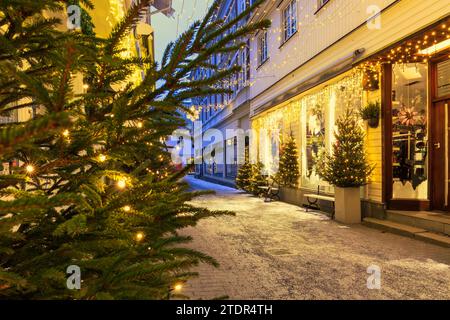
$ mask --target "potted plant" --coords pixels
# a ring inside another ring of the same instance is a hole
[[[371,102],[361,109],[361,117],[362,119],[367,121],[369,126],[372,128],[377,128],[379,123],[380,113],[380,111],[381,107],[379,102],[375,102]]]
[[[263,191],[258,187],[263,186],[267,186],[268,183],[267,178],[263,173],[264,169],[264,165],[262,162],[258,161],[257,163],[251,165],[251,175],[249,181],[250,185],[249,186],[249,191],[255,195],[260,195]]]
[[[251,180],[253,173],[253,167],[251,163],[250,163],[248,159],[246,159],[244,164],[242,164],[237,173],[236,182],[236,187],[241,190],[243,190],[247,192],[251,192],[252,191],[251,184]]]
[[[292,133],[282,145],[280,152],[279,166],[278,171],[275,177],[277,181],[279,181],[280,185],[296,189],[300,175],[300,171],[298,159],[298,152],[297,145]]]
[[[283,201],[290,203],[297,204],[301,203],[302,197],[299,189],[298,188],[298,183],[300,176],[299,154],[296,141],[292,133],[291,133],[283,143],[280,150],[280,155],[278,171],[274,178],[282,188],[281,189],[281,197]]]
[[[364,131],[358,123],[358,120],[355,114],[348,109],[345,114],[338,119],[336,123],[337,127],[335,134],[335,140],[332,153],[324,151],[319,158],[317,164],[318,174],[322,179],[335,186],[335,216],[336,220],[344,223],[361,223],[361,210],[360,187],[368,183],[368,179],[374,168],[368,161],[364,145]]]

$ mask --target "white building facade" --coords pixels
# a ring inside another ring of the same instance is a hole
[[[206,98],[193,100],[193,104],[200,109],[199,120],[202,124],[202,129],[197,132],[201,135],[202,145],[196,147],[195,153],[196,163],[203,163],[196,165],[196,175],[202,178],[227,185],[233,185],[236,177],[239,166],[238,138],[237,130],[243,130],[245,136],[250,127],[250,75],[250,48],[249,44],[233,54],[218,54],[213,56],[210,62],[222,69],[237,65],[242,66],[242,71],[229,78],[223,86],[233,90],[232,94],[213,95]],[[247,8],[253,2],[249,0],[226,0],[218,10],[217,18],[228,21],[233,19]],[[192,75],[192,79],[198,79],[211,76],[211,69],[203,69],[199,68]],[[219,130],[223,139],[216,139],[205,134],[211,129]],[[248,146],[249,139],[244,137],[242,143]],[[232,31],[240,26],[236,25]],[[242,20],[242,24],[247,22]]]
[[[216,128],[225,133],[225,129],[253,129],[248,141],[252,161],[262,161],[269,175],[275,173],[279,148],[285,137],[292,134],[297,142],[301,172],[299,187],[286,201],[300,204],[304,202],[304,193],[313,191],[333,195],[334,189],[319,178],[314,164],[321,150],[330,150],[334,140],[335,121],[345,109],[359,110],[369,104],[380,103],[381,114],[377,126],[361,122],[366,132],[366,146],[369,159],[376,166],[370,182],[361,192],[364,216],[381,216],[387,209],[404,210],[450,210],[449,181],[449,137],[446,129],[448,121],[450,90],[450,0],[267,0],[248,20],[252,22],[267,18],[273,23],[269,29],[257,32],[248,41],[248,48],[232,57],[215,57],[213,63],[244,64],[243,72],[229,83],[235,94],[224,97],[211,97],[204,101],[200,119],[203,123],[203,135],[209,128]],[[203,158],[203,165],[197,165],[197,175],[223,182],[232,182],[237,171],[236,158],[227,161],[227,149],[235,148],[235,139],[228,137],[228,141],[217,141],[208,149],[206,141],[201,150],[196,150],[197,158]],[[232,17],[239,7],[239,2],[230,0],[220,13],[225,17]],[[218,156],[223,160],[224,165],[216,164]]]
[[[286,201],[300,204],[304,203],[303,193],[314,191],[333,195],[334,189],[319,178],[314,164],[321,150],[330,150],[334,140],[335,122],[345,109],[359,110],[370,103],[381,103],[381,117],[377,127],[373,128],[364,123],[366,134],[366,146],[370,161],[376,166],[370,182],[361,192],[364,216],[383,216],[385,209],[412,210],[449,210],[448,175],[448,133],[442,129],[446,125],[450,92],[450,0],[269,0],[249,20],[270,19],[273,25],[267,30],[260,31],[250,39],[250,72],[252,80],[250,91],[250,127],[257,132],[250,142],[253,160],[262,161],[270,175],[277,161],[277,152],[284,138],[291,133],[297,141],[301,174],[298,191]]]

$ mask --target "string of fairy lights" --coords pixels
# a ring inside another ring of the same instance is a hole
[[[439,54],[439,43],[447,43],[448,47],[450,44],[450,22],[448,23],[444,23],[432,30],[406,41],[400,45],[380,53],[376,59],[366,61],[361,65],[365,68],[374,70],[381,65],[386,63],[389,64],[427,63],[434,56]],[[446,55],[450,58],[449,54]]]
[[[313,92],[302,95],[277,108],[271,110],[252,120],[252,127],[256,139],[253,144],[253,151],[258,161],[262,161],[270,174],[277,172],[277,156],[274,152],[286,137],[292,135],[300,141],[302,154],[307,154],[307,132],[324,132],[323,141],[329,151],[334,140],[334,120],[347,109],[359,110],[363,102],[363,90],[362,83],[363,73],[361,69],[354,69],[341,79],[321,87]],[[306,157],[301,157],[303,172],[307,172]],[[317,175],[311,174],[306,180],[319,179]]]

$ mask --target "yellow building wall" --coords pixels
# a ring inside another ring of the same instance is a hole
[[[98,37],[107,38],[110,34],[116,24],[124,18],[128,9],[131,5],[132,0],[93,0],[94,9],[88,11],[92,18],[92,21],[95,26],[94,30]],[[132,31],[123,40],[122,45],[126,50],[121,55],[126,58],[137,57],[145,57],[143,46],[148,46],[149,50],[149,58],[154,59],[153,35],[149,35],[148,41],[143,38],[136,39]],[[142,80],[142,70],[136,70],[129,80],[137,84]],[[149,42],[144,44],[144,40]],[[143,19],[147,22],[147,19]]]
[[[94,30],[98,37],[105,38],[109,35],[115,25],[125,16],[127,9],[131,6],[132,0],[93,0],[94,8],[93,10],[88,10],[89,13],[95,26]],[[137,46],[143,47],[143,38],[139,39],[135,39],[134,35],[131,33],[124,41],[123,46],[127,49],[124,55],[128,57],[133,57],[138,56]],[[50,17],[58,17],[62,22],[58,29],[62,31],[67,30],[67,16],[65,13],[45,12],[43,16]],[[32,117],[32,108],[29,107],[18,110],[18,121],[22,122],[30,120]],[[83,92],[83,78],[80,76],[75,76],[73,80],[73,89],[75,93],[79,93]],[[148,39],[149,57],[153,62],[154,55],[153,34]],[[142,79],[141,70],[137,70],[130,80],[135,82],[137,85]]]
[[[370,179],[370,183],[365,188],[365,198],[380,203],[382,202],[382,185],[383,181],[382,168],[383,163],[382,154],[383,147],[382,142],[382,130],[381,119],[378,128],[372,128],[365,124],[366,130],[366,147],[369,161],[376,166]],[[381,101],[381,90],[365,92],[364,98],[363,100],[365,105],[371,102]]]
[[[126,10],[128,6],[128,1],[120,0],[93,0],[94,8],[93,10],[88,10],[89,13],[95,26],[95,32],[98,36],[102,38],[106,38],[110,33],[113,27],[125,16]]]

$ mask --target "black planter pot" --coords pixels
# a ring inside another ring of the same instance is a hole
[[[379,124],[379,118],[371,118],[367,120],[368,122],[369,127],[373,128],[377,128]]]

